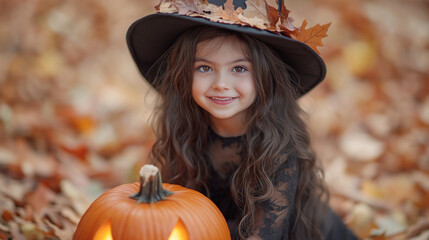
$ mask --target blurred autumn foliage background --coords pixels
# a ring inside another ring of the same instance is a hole
[[[79,218],[93,200],[106,190],[117,185],[137,180],[137,170],[146,160],[147,154],[154,139],[148,120],[151,112],[151,101],[155,95],[139,75],[126,47],[125,34],[128,27],[133,21],[154,11],[155,0],[90,0],[72,1],[44,0],[0,1],[0,239],[71,239]],[[312,25],[332,22],[324,47],[319,49],[329,68],[325,82],[299,101],[306,110],[315,148],[325,168],[327,182],[331,191],[331,205],[361,239],[429,239],[429,2],[424,0],[290,0],[285,2],[297,26],[305,19]]]

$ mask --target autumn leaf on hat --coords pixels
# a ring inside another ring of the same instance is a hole
[[[214,11],[211,12],[214,13],[209,15],[211,16],[207,18],[210,20],[216,22],[221,22],[225,23],[234,24],[238,22],[242,22],[242,20],[238,17],[242,15],[242,10],[241,8],[235,9],[232,1],[226,1],[223,7],[222,6],[216,7]],[[215,5],[209,4],[213,6]]]
[[[317,47],[323,46],[322,39],[327,37],[327,30],[331,24],[320,25],[318,24],[310,28],[306,29],[307,23],[305,20],[300,28],[293,25],[294,19],[289,16],[290,11],[283,4],[279,12],[276,8],[270,5],[264,0],[248,0],[246,9],[239,8],[235,9],[233,4],[233,0],[227,0],[222,6],[218,6],[208,3],[207,0],[161,0],[155,8],[159,13],[175,13],[192,17],[202,17],[214,22],[254,27],[263,30],[267,30],[277,34],[298,40],[306,44],[318,53]]]
[[[200,5],[203,4],[209,4],[205,1],[185,0],[176,1],[160,0],[160,1],[155,7],[155,8],[158,12],[167,13],[177,13],[181,15],[186,15],[190,16],[194,14],[205,14],[203,10]]]
[[[322,38],[327,37],[327,31],[331,23],[326,24],[322,25],[318,24],[308,29],[304,29],[307,25],[307,23],[305,19],[299,31],[293,34],[293,38],[300,41],[305,43],[318,53],[320,54],[318,50],[317,49],[318,46],[324,46],[322,42]]]

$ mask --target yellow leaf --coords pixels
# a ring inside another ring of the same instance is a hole
[[[352,73],[356,75],[360,75],[365,73],[373,67],[375,62],[376,56],[376,50],[370,42],[364,41],[353,41],[353,42],[346,44],[343,50],[343,56],[346,64],[348,68]]]

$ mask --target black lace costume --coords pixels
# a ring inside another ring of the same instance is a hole
[[[289,231],[293,223],[293,218],[294,200],[298,183],[299,171],[297,158],[292,154],[285,154],[286,161],[281,165],[273,183],[275,189],[273,194],[270,199],[259,205],[256,205],[255,224],[254,233],[250,239],[267,239],[271,240],[280,239],[288,239]],[[210,146],[209,154],[212,167],[211,177],[207,185],[209,189],[210,193],[209,197],[218,207],[226,219],[231,232],[231,236],[233,240],[238,239],[237,226],[240,215],[240,211],[234,201],[230,191],[230,181],[234,172],[236,171],[241,160],[241,151],[242,137],[223,137],[210,130],[209,138]],[[356,239],[353,235],[335,214],[331,211],[326,220],[332,223],[328,229],[321,229],[326,239]]]
[[[210,192],[210,198],[219,208],[224,215],[232,232],[233,237],[236,237],[234,233],[237,226],[237,217],[240,216],[240,211],[234,202],[229,189],[231,177],[238,167],[241,159],[241,136],[235,137],[224,137],[217,135],[214,131],[210,131],[210,151],[211,161],[213,168],[212,177],[208,185]],[[298,165],[296,157],[290,156],[281,167],[281,171],[277,176],[273,182],[275,189],[273,196],[261,205],[257,207],[256,216],[256,224],[255,235],[264,236],[264,239],[280,239],[288,233],[296,189],[298,182]]]

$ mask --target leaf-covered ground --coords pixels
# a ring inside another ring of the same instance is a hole
[[[97,196],[113,186],[137,180],[137,170],[143,164],[154,138],[148,123],[154,94],[139,76],[126,47],[125,34],[128,26],[136,19],[154,11],[155,1],[141,0],[87,0],[77,1],[35,0],[12,1],[0,0],[0,239],[70,239],[81,215]],[[299,101],[306,110],[315,148],[324,166],[326,179],[331,191],[331,204],[348,225],[363,239],[429,239],[429,14],[429,3],[424,0],[348,0],[289,0],[286,4],[296,22],[300,23],[306,18],[310,26],[332,22],[324,47],[319,49],[328,66],[327,79],[316,89]]]

